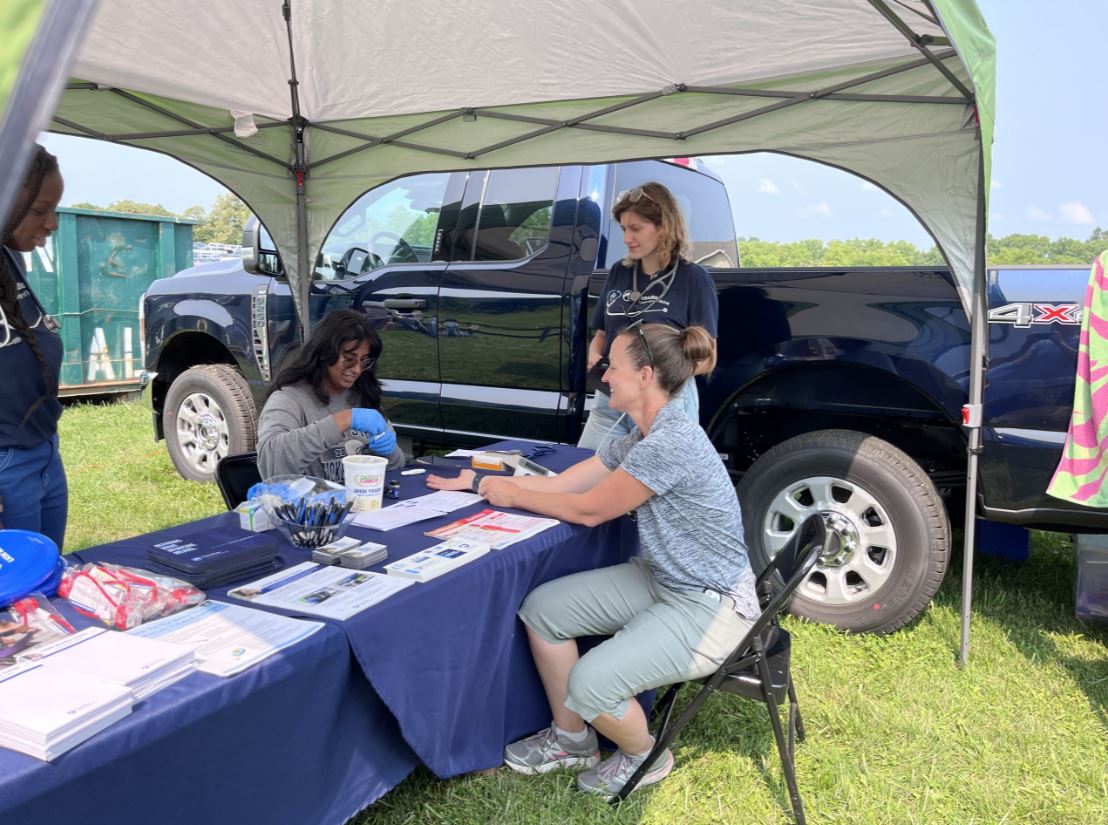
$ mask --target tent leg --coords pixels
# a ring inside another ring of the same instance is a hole
[[[967,476],[963,554],[963,580],[961,614],[961,638],[959,662],[963,667],[968,661],[972,602],[973,571],[976,517],[978,464],[982,441],[981,427],[983,422],[983,390],[987,369],[987,294],[985,253],[986,235],[986,192],[988,185],[984,168],[984,149],[978,155],[978,179],[975,257],[973,289],[970,305],[970,323],[971,335],[969,373]],[[982,136],[978,128],[978,142]]]

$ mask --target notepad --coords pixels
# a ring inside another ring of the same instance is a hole
[[[128,688],[92,677],[45,667],[32,663],[6,671],[0,681],[0,746],[18,751],[43,760],[52,760],[131,713],[134,697]]]
[[[138,701],[186,676],[197,668],[196,656],[190,648],[164,641],[146,638],[122,632],[92,627],[44,646],[35,652],[37,661],[47,668],[96,678],[131,689]]]

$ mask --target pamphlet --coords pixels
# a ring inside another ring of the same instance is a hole
[[[487,508],[477,513],[425,533],[432,538],[461,538],[488,543],[492,549],[500,550],[559,524],[559,520],[539,517],[505,513]]]
[[[453,538],[385,566],[385,570],[391,575],[423,582],[430,580],[486,554],[490,550],[487,543],[471,541],[463,538]]]
[[[305,562],[275,574],[231,590],[228,595],[257,604],[344,621],[413,583],[373,572]]]
[[[437,492],[410,499],[376,510],[359,513],[354,520],[354,524],[371,529],[386,531],[421,521],[439,517],[455,510],[465,507],[483,500],[478,494],[458,491],[437,491]]]
[[[413,499],[375,510],[366,511],[356,514],[352,524],[370,529],[382,531],[387,531],[421,521],[440,517],[444,514],[440,511],[417,504],[418,499]]]
[[[440,490],[408,501],[417,502],[422,506],[434,509],[443,514],[483,501],[482,496],[473,492]]]
[[[323,627],[322,623],[302,620],[222,602],[208,601],[196,607],[143,625],[128,632],[127,634],[159,639],[187,647],[194,651],[199,661],[198,670],[224,678],[239,673],[317,632]]]
[[[126,687],[133,691],[135,700],[140,700],[188,675],[196,669],[196,660],[193,650],[165,641],[142,637],[99,627],[91,627],[38,648],[28,657],[48,668],[72,674],[82,674]]]

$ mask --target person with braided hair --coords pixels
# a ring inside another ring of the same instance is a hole
[[[57,396],[63,348],[56,323],[46,312],[27,284],[22,254],[43,246],[58,226],[56,210],[63,194],[63,183],[56,157],[38,144],[14,205],[3,224],[3,248],[0,252],[0,372],[4,377],[4,393],[0,408],[0,519],[1,527],[24,529],[45,534],[61,548],[64,541],[68,507],[68,488],[58,446],[57,423],[63,410]]]

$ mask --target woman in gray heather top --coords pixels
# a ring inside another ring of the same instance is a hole
[[[568,576],[542,585],[530,594],[519,611],[554,715],[551,727],[506,747],[505,764],[522,773],[545,772],[559,766],[585,766],[576,783],[583,790],[611,797],[654,747],[642,708],[631,698],[645,690],[710,674],[731,654],[759,612],[742,532],[740,509],[727,472],[704,431],[684,414],[675,396],[696,369],[715,366],[711,335],[699,325],[680,330],[662,324],[631,327],[616,336],[604,380],[610,385],[610,406],[628,415],[636,427],[588,459],[553,478],[482,478],[478,489],[493,505],[523,508],[570,522],[595,525],[635,510],[642,554],[629,563]],[[649,769],[639,786],[662,780],[672,768],[672,755],[666,750]],[[617,753],[600,764],[595,728],[619,746]],[[576,637],[605,634],[612,637],[579,658]]]
[[[375,454],[389,459],[389,469],[404,465],[405,458],[390,424],[380,412],[381,387],[374,370],[382,349],[381,340],[364,315],[352,310],[338,310],[328,313],[313,330],[307,342],[280,371],[272,385],[258,423],[257,449],[259,470],[263,478],[281,474],[305,474],[343,483],[342,458],[351,453]]]

